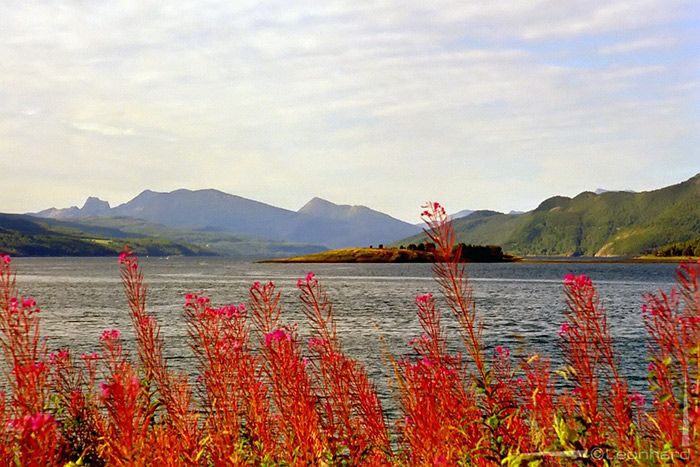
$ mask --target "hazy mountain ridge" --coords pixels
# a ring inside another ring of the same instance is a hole
[[[415,226],[364,206],[338,205],[319,198],[314,198],[296,212],[212,189],[192,191],[181,189],[168,193],[146,190],[128,202],[112,208],[104,201],[91,197],[82,208],[73,207],[63,210],[54,208],[36,213],[37,216],[59,219],[82,219],[86,217],[126,217],[140,219],[170,227],[198,230],[224,231],[229,233],[278,241],[323,245],[329,247],[340,247],[386,243],[420,231]]]
[[[325,250],[324,246],[286,242],[277,242],[233,235],[225,232],[193,231],[169,227],[137,219],[120,217],[86,217],[68,221],[24,215],[0,213],[0,252],[18,256],[115,256],[125,244],[130,245],[138,254],[154,256],[201,256],[222,255],[243,258],[274,258],[313,253]]]
[[[82,225],[107,228],[115,227],[130,235],[164,238],[197,246],[217,254],[242,258],[274,258],[302,254],[308,254],[326,250],[322,245],[312,244],[274,241],[233,234],[224,230],[212,227],[192,230],[167,226],[129,217],[96,217],[81,220]]]
[[[206,247],[217,244],[228,254],[240,254],[242,244],[264,255],[268,247],[254,248],[255,242],[283,245],[294,251],[387,244],[406,244],[420,242],[425,237],[418,233],[420,228],[364,206],[338,205],[320,198],[313,198],[296,212],[215,190],[188,190],[182,189],[167,193],[146,190],[127,203],[111,208],[107,202],[92,197],[87,200],[82,208],[50,209],[37,214],[49,217],[71,219],[94,226],[122,228],[129,223],[132,233],[159,236]],[[685,182],[648,192],[615,191],[583,192],[574,197],[553,196],[543,201],[531,212],[506,214],[487,210],[474,211],[453,221],[458,241],[470,244],[500,244],[507,252],[520,255],[636,255],[673,242],[683,242],[695,237],[700,230],[700,173]],[[135,230],[133,225],[144,224]]]
[[[520,255],[584,255],[588,256],[637,255],[669,243],[686,241],[696,237],[700,229],[700,173],[684,182],[656,190],[638,193],[626,191],[607,191],[600,194],[585,191],[573,198],[562,196],[554,196],[545,200],[534,210],[518,215],[498,213],[491,211],[478,211],[453,223],[459,242],[478,244],[500,244],[507,252]],[[418,235],[395,243],[415,243],[423,240],[424,236]]]

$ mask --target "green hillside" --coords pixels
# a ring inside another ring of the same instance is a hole
[[[173,228],[132,218],[86,218],[79,221],[66,221],[15,214],[0,214],[0,252],[18,256],[115,256],[125,244],[129,244],[139,255],[166,256],[174,255],[189,256],[216,255],[254,258],[291,256],[311,253],[325,250],[323,246],[264,240],[239,236],[213,229],[193,230]]]
[[[687,241],[698,236],[700,232],[700,173],[685,182],[657,190],[639,193],[621,192],[607,192],[597,195],[591,192],[584,192],[573,198],[558,196],[545,200],[534,210],[520,215],[510,215],[487,211],[479,211],[466,217],[453,221],[458,241],[477,244],[499,244],[507,252],[518,255],[578,255],[593,256],[636,255],[649,252],[662,245]],[[395,243],[423,241],[421,235]]]
[[[323,251],[325,247],[318,245],[279,241],[275,241],[238,235],[213,228],[193,230],[170,227],[138,219],[126,217],[102,217],[81,219],[81,223],[96,229],[117,229],[124,234],[160,238],[166,238],[172,241],[194,245],[220,255],[244,258],[262,258],[283,257],[301,255]]]
[[[77,223],[35,218],[30,216],[7,214],[0,214],[0,252],[16,256],[115,256],[125,244],[130,245],[139,255],[157,256],[180,255],[190,256],[197,255],[214,255],[210,251],[198,246],[175,242],[164,239],[133,235],[114,229],[86,226]]]
[[[185,256],[217,255],[241,258],[273,258],[302,255],[325,250],[323,246],[289,242],[282,242],[242,236],[213,229],[191,230],[175,228],[128,217],[105,217],[83,218],[78,221],[67,221],[15,214],[0,214],[0,252],[5,252],[18,256],[106,256],[116,254],[126,242],[140,254],[154,256],[180,255]]]

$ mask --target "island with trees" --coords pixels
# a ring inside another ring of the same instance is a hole
[[[312,254],[287,258],[265,260],[260,262],[283,263],[430,263],[435,261],[435,245],[431,242],[423,242],[416,244],[402,245],[398,247],[386,247],[382,245],[359,248],[345,248],[330,250]],[[455,246],[453,253],[458,254],[462,262],[509,262],[518,261],[522,258],[504,253],[501,247],[496,245],[471,245],[461,243]]]

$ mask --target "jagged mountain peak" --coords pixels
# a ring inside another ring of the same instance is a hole
[[[110,205],[109,202],[101,200],[100,198],[92,196],[88,197],[80,210],[81,216],[95,216],[107,213],[110,209]]]

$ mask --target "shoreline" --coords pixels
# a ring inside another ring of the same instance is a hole
[[[693,262],[700,261],[700,257],[666,257],[644,256],[636,257],[586,257],[578,258],[556,257],[546,258],[548,257],[522,257],[520,262],[529,263],[607,263],[614,264],[637,263],[672,263]]]
[[[432,254],[421,252],[417,255],[415,251],[410,255],[404,254],[406,250],[378,249],[369,249],[365,248],[355,249],[348,248],[295,257],[263,259],[256,261],[256,263],[274,263],[285,264],[302,263],[317,264],[326,263],[330,264],[373,263],[381,264],[402,263],[433,263]],[[639,263],[679,263],[688,261],[693,262],[699,261],[700,257],[658,257],[649,255],[629,257],[576,257],[512,256],[508,255],[503,258],[490,261],[462,261],[466,263],[565,263],[569,264],[584,263],[616,264]]]
[[[391,248],[340,248],[312,254],[293,257],[261,260],[257,263],[380,263],[384,264],[393,263],[434,263],[434,256],[432,251]],[[471,262],[519,262],[520,258],[508,255],[492,256],[485,255],[480,258],[476,258]]]

